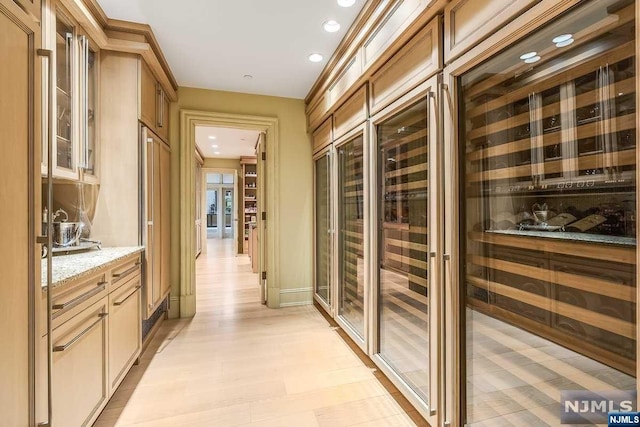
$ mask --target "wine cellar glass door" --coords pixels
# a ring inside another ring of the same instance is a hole
[[[375,213],[372,252],[372,276],[377,286],[375,297],[377,334],[374,338],[373,360],[409,398],[431,425],[438,425],[437,417],[439,359],[437,355],[440,323],[438,319],[441,282],[438,265],[441,229],[439,206],[440,159],[436,121],[435,77],[404,98],[374,116],[371,121],[374,136],[376,193],[374,197]]]
[[[474,68],[454,77],[456,86],[460,183],[460,249],[459,274],[461,350],[459,361],[462,425],[559,425],[563,423],[606,424],[606,414],[594,411],[571,418],[560,401],[567,392],[578,390],[603,393],[637,391],[636,288],[636,179],[637,91],[634,1],[599,0],[584,2]]]
[[[332,258],[333,254],[333,231],[331,190],[332,176],[331,152],[329,148],[314,157],[314,188],[315,196],[314,200],[315,232],[314,250],[315,254],[315,277],[314,294],[316,300],[329,314],[333,315],[333,306],[332,302],[333,292],[332,288],[333,264]]]
[[[337,237],[336,241],[337,249],[334,259],[337,267],[337,287],[335,307],[335,320],[366,353],[368,342],[367,338],[368,328],[367,316],[369,312],[367,305],[369,298],[369,279],[366,267],[368,259],[366,255],[366,239],[369,221],[367,212],[368,202],[366,183],[369,169],[366,128],[362,125],[335,142],[337,177],[336,187],[337,205]]]

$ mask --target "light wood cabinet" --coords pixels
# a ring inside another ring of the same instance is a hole
[[[35,241],[35,225],[33,216],[29,217],[27,213],[40,210],[39,194],[32,186],[36,178],[30,171],[37,168],[39,157],[34,158],[29,150],[36,150],[40,141],[38,96],[41,67],[35,49],[40,46],[39,25],[11,1],[0,0],[0,56],[3,60],[0,69],[0,150],[0,199],[2,203],[2,214],[16,221],[4,231],[4,238],[12,244],[0,246],[0,270],[2,274],[0,297],[5,305],[0,312],[0,340],[2,344],[0,351],[0,418],[3,425],[21,427],[33,425],[33,412],[29,394],[30,372],[34,367],[30,362],[29,328],[36,325],[30,314],[30,293],[35,291],[34,277],[40,277],[40,265],[37,260]]]
[[[437,72],[442,67],[441,52],[441,19],[437,16],[424,28],[419,32],[376,72],[372,76],[370,80],[370,96],[371,114],[376,113],[411,89]]]
[[[148,319],[170,291],[170,149],[151,130],[145,129],[145,166],[146,164],[144,191],[146,195],[145,204],[145,234],[144,238],[145,252],[145,273],[146,283],[144,287],[144,317]]]
[[[446,6],[444,13],[444,57],[446,64],[477,44],[496,30],[539,1],[540,0],[454,0]]]
[[[329,117],[323,124],[316,129],[312,136],[313,149],[314,153],[319,151],[326,147],[331,143],[333,139],[332,132],[332,117]]]
[[[53,96],[56,119],[52,125],[55,136],[53,143],[52,172],[55,178],[74,180],[80,180],[91,183],[98,183],[98,166],[99,144],[98,131],[99,115],[98,109],[99,101],[99,73],[100,51],[82,28],[60,4],[54,3],[54,27],[49,37],[49,44],[54,47],[55,66],[53,70],[55,76],[56,86]],[[46,173],[47,167],[45,163],[46,150],[43,145],[43,173]]]
[[[55,391],[53,395],[53,425],[66,426],[87,426],[93,423],[109,398],[109,385],[107,379],[108,362],[107,358],[108,334],[108,302],[106,296],[51,332],[52,333],[53,353],[52,386]]]
[[[337,108],[333,115],[333,140],[338,139],[362,123],[368,118],[367,91],[367,85],[363,86],[348,99],[344,104]]]
[[[140,120],[149,127],[164,141],[168,141],[169,131],[169,112],[170,102],[163,89],[152,73],[150,69],[144,61],[141,61],[140,72],[140,89],[141,93],[140,114]]]
[[[138,274],[131,278],[109,295],[109,389],[114,392],[140,353],[142,340],[141,297],[141,276],[138,269]]]

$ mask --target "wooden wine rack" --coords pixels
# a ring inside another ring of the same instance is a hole
[[[381,248],[381,263],[386,270],[395,271],[408,278],[408,288],[426,297],[428,286],[428,232],[427,227],[428,197],[428,147],[426,121],[426,109],[420,114],[412,114],[404,120],[389,127],[379,127],[387,130],[380,133],[382,157],[379,161],[384,168],[381,201],[385,207],[381,213],[383,244]],[[394,160],[388,165],[389,158]]]
[[[633,237],[604,236],[602,243],[577,241],[562,232],[544,235],[513,230],[509,233],[496,230],[482,231],[489,204],[486,195],[506,195],[528,201],[569,190],[572,198],[590,198],[615,192],[635,200],[636,182],[636,104],[635,48],[633,40],[619,45],[605,38],[600,46],[601,54],[559,65],[544,67],[527,76],[524,67],[497,74],[465,89],[466,183],[467,206],[469,215],[465,267],[468,305],[481,312],[523,328],[631,375],[636,376],[636,246]],[[615,26],[625,25],[634,17],[623,10]],[[542,56],[561,55],[560,49]],[[601,34],[611,30],[611,25],[604,25]],[[525,74],[521,77],[514,77],[520,70]]]

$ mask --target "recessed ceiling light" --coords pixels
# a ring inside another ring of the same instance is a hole
[[[572,38],[568,38],[570,39],[560,42],[556,43],[556,47],[561,48],[561,47],[565,47],[571,45],[575,40]]]
[[[537,62],[542,58],[539,56],[535,56],[524,60],[525,63],[529,64]]]
[[[311,62],[320,62],[323,60],[323,56],[322,55],[317,53],[312,53],[314,54],[310,54],[308,58]]]
[[[521,60],[525,60],[537,56],[537,52],[533,51],[521,55],[520,58]]]
[[[337,0],[338,5],[342,7],[350,7],[354,5],[355,4],[355,0]]]
[[[212,145],[212,148],[218,148],[218,145],[214,145],[216,144]]]
[[[214,155],[220,155],[220,153],[221,152],[218,151],[214,152]]]
[[[564,42],[570,39],[572,39],[572,34],[565,34],[554,37],[552,40],[552,42],[556,44]]]
[[[337,21],[333,20],[329,20],[325,22],[324,22],[323,26],[324,30],[330,33],[332,33],[336,32],[340,30],[340,25]]]
[[[249,74],[246,74],[242,77],[245,79],[250,80],[254,77],[253,76]]]
[[[208,138],[212,140],[215,140],[216,138],[216,136],[209,136]]]

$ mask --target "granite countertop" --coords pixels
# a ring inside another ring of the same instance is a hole
[[[636,247],[636,239],[631,237],[613,236],[592,234],[575,232],[551,231],[516,230],[487,230],[486,232],[490,233],[525,236],[538,237],[551,239],[575,241],[595,243],[615,245],[630,247]]]
[[[108,247],[100,249],[93,249],[86,252],[67,255],[60,255],[52,257],[52,287],[57,287],[66,283],[90,274],[104,267],[114,264],[123,259],[133,254],[144,251],[144,247],[138,246],[132,247]],[[43,290],[47,290],[47,259],[42,259],[41,280]]]

